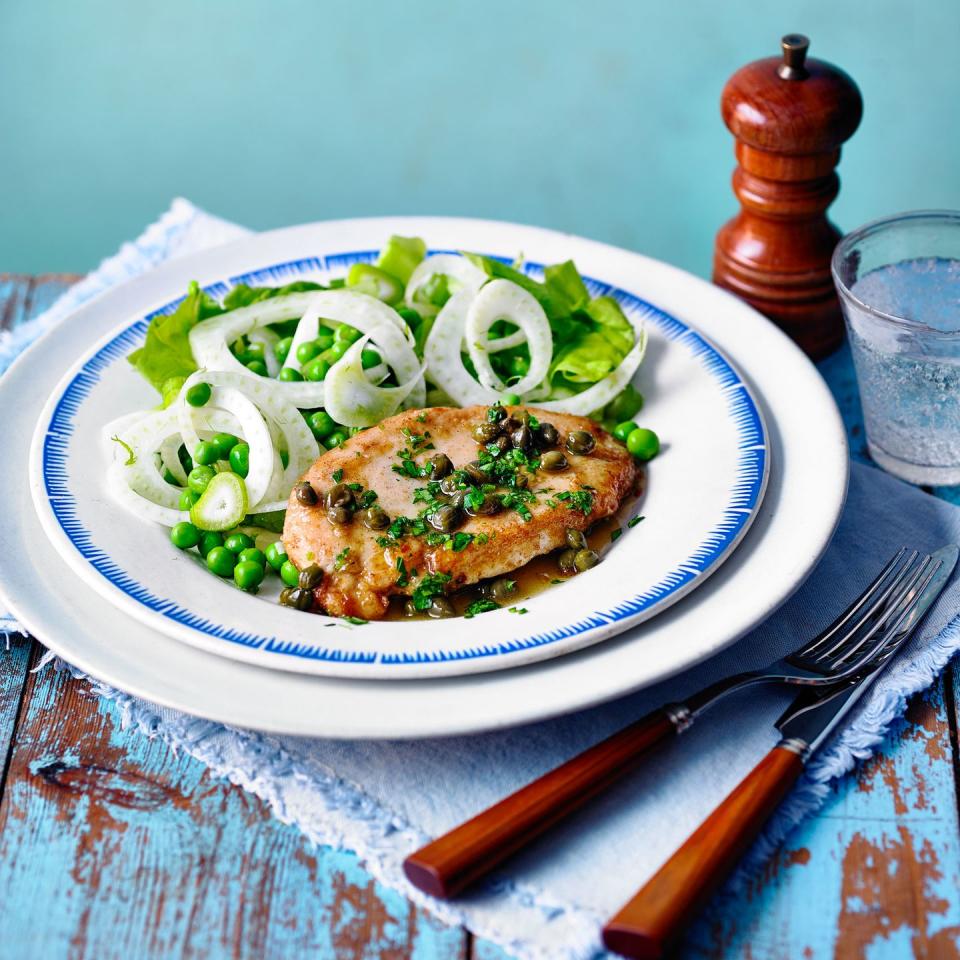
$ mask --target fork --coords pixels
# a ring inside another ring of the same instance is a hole
[[[815,686],[833,684],[853,676],[876,657],[916,604],[924,582],[930,580],[934,559],[903,548],[894,555],[869,586],[827,629],[801,648],[760,670],[741,673],[718,681],[687,699],[658,709],[588,749],[410,855],[403,863],[405,875],[416,887],[438,898],[451,898],[621,778],[658,744],[688,729],[710,707],[732,693],[754,684],[771,682]]]

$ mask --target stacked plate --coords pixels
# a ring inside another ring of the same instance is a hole
[[[685,669],[732,643],[779,605],[806,577],[828,542],[843,506],[848,466],[842,422],[826,387],[807,359],[766,320],[726,293],[671,267],[615,248],[555,232],[494,222],[432,218],[392,218],[321,223],[268,233],[174,262],[97,299],[28,351],[0,382],[8,468],[0,478],[9,521],[1,533],[4,603],[50,648],[88,674],[157,703],[241,727],[324,737],[420,737],[477,731],[540,719],[616,697]],[[137,522],[112,501],[106,489],[102,425],[156,401],[124,358],[141,343],[151,315],[170,309],[193,279],[218,296],[238,282],[269,285],[342,275],[351,262],[370,259],[390,234],[422,235],[433,248],[470,250],[511,258],[522,252],[529,268],[573,258],[595,294],[608,293],[647,328],[650,346],[635,383],[647,399],[641,419],[665,440],[663,452],[650,464],[639,524],[611,544],[601,565],[524,602],[525,614],[501,610],[466,620],[349,624],[278,607],[268,592],[253,597],[203,572],[196,560],[170,546],[166,529]]]

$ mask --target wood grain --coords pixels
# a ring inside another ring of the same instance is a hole
[[[328,850],[311,850],[297,829],[281,824],[260,800],[238,788],[210,779],[201,763],[173,753],[162,742],[119,730],[115,708],[91,695],[84,684],[49,670],[30,676],[0,812],[0,944],[19,944],[17,957],[135,958],[201,957],[439,958],[460,960],[467,955],[464,933],[437,925],[398,894],[385,889],[364,874],[355,858]]]

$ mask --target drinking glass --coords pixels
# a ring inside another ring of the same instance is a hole
[[[832,270],[848,332],[861,396],[869,451],[875,461],[890,473],[916,484],[960,484],[960,212],[919,210],[870,223],[842,239],[832,258]]]

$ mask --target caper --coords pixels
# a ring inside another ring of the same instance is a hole
[[[488,443],[496,439],[500,432],[500,428],[497,424],[485,421],[476,425],[473,429],[472,436],[475,441],[482,444]]]
[[[498,403],[488,409],[487,414],[488,420],[492,422],[498,422],[506,416],[506,411],[502,405]]]
[[[458,508],[462,508],[464,504],[468,490],[457,490],[449,495],[444,495],[444,502]]]
[[[500,602],[510,599],[513,595],[517,593],[518,587],[517,582],[506,578],[501,578],[486,584],[483,591],[485,595],[494,600]]]
[[[327,517],[330,522],[337,525],[345,525],[349,523],[352,515],[350,510],[345,506],[332,506],[327,508]]]
[[[426,463],[428,470],[429,478],[433,480],[440,480],[448,476],[453,470],[453,464],[449,457],[443,453],[438,453],[428,459]]]
[[[370,529],[375,530],[382,530],[389,526],[391,522],[390,518],[384,510],[378,506],[372,506],[364,510],[361,515],[363,524]]]
[[[559,568],[563,574],[572,574],[576,572],[575,558],[577,551],[570,549],[566,549],[559,554],[558,561]]]
[[[348,507],[353,505],[355,500],[354,493],[346,484],[338,483],[328,492],[326,499],[327,506],[330,508],[339,507]]]
[[[427,515],[426,519],[430,526],[442,533],[448,533],[452,531],[462,524],[464,519],[462,511],[457,507],[449,504],[440,507],[435,511]]]
[[[312,564],[300,572],[298,580],[298,587],[305,590],[313,590],[319,585],[323,578],[323,571],[321,567],[315,564]]]
[[[435,597],[431,602],[430,606],[427,610],[428,616],[435,619],[445,618],[455,616],[456,612],[454,606],[448,599],[441,597]]]
[[[407,600],[403,605],[403,614],[407,617],[413,617],[417,616],[419,612],[412,600]]]
[[[587,455],[591,453],[595,447],[596,443],[595,439],[592,434],[587,431],[581,430],[575,430],[568,434],[566,441],[566,447],[571,453],[579,455]]]
[[[297,587],[284,589],[280,596],[280,603],[286,606],[292,607],[300,611],[305,611],[310,610],[313,604],[313,595],[311,591]]]
[[[472,484],[481,485],[489,481],[488,475],[481,469],[478,461],[471,461],[462,469]]]
[[[499,497],[489,494],[485,494],[477,505],[472,505],[467,500],[466,512],[472,516],[490,516],[495,515],[502,510],[502,503]]]
[[[584,533],[580,530],[572,528],[567,528],[566,533],[566,542],[569,548],[576,550],[586,549],[588,545]]]
[[[546,422],[541,422],[537,431],[536,438],[537,445],[542,449],[549,449],[555,447],[559,441],[559,433],[553,424]]]
[[[525,473],[520,473],[519,471],[513,475],[512,484],[514,489],[525,490],[529,487],[529,476]]]
[[[442,493],[449,496],[457,493],[460,489],[461,480],[455,475],[449,475],[440,480],[440,489]]]
[[[500,432],[504,434],[510,434],[521,426],[521,421],[516,417],[511,416],[502,420],[499,425]]]
[[[574,566],[578,572],[583,572],[597,565],[600,559],[597,553],[590,549],[581,549],[576,552],[574,559]]]
[[[305,506],[315,506],[318,502],[319,498],[316,492],[310,483],[305,480],[295,485],[294,491],[297,502]]]
[[[562,452],[556,450],[552,450],[545,453],[541,459],[541,465],[544,470],[552,472],[559,472],[568,468],[568,461]]]
[[[514,447],[525,452],[529,450],[533,439],[532,432],[527,424],[523,424],[512,433],[510,435]]]

